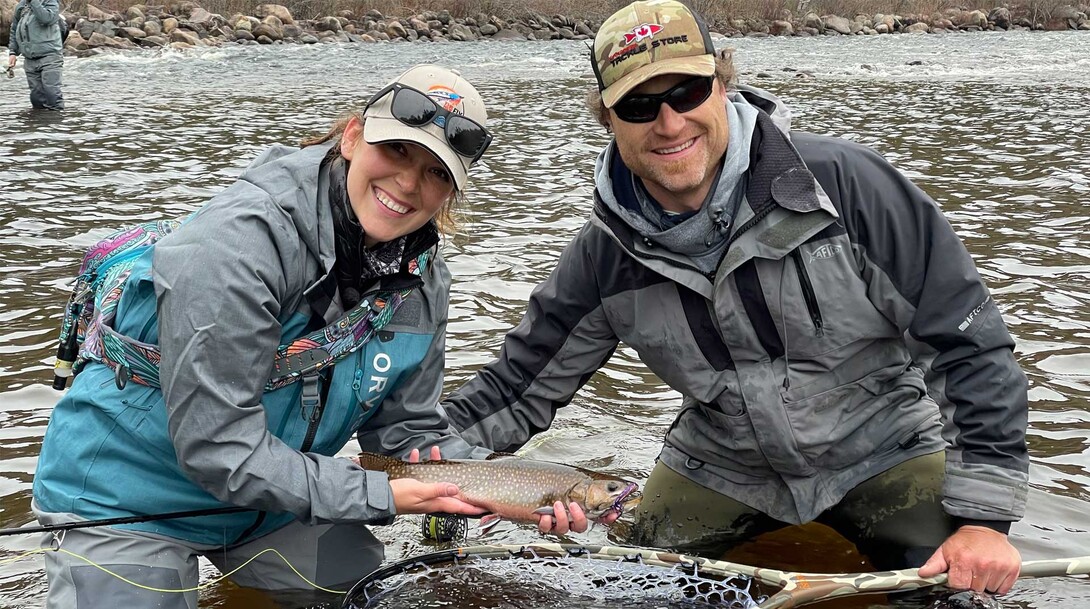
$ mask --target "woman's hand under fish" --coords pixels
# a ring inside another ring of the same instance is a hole
[[[391,491],[394,501],[396,513],[401,514],[415,513],[419,514],[436,513],[463,514],[469,516],[480,516],[488,511],[484,508],[468,503],[459,498],[459,491],[457,485],[449,483],[426,483],[411,479],[390,480]],[[420,450],[412,449],[409,456],[409,462],[417,464],[420,460]],[[430,450],[430,459],[435,460],[441,459],[439,446],[433,446]],[[349,457],[356,465],[360,465],[358,456]]]
[[[390,485],[397,514],[418,514],[437,513],[460,514],[471,516],[479,516],[487,512],[486,509],[466,502],[459,498],[459,490],[456,484],[442,482],[436,483],[426,483],[410,478],[390,480]]]

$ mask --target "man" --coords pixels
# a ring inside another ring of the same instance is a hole
[[[63,42],[62,34],[67,28],[62,25],[58,0],[19,0],[14,12],[10,32],[8,66],[9,71],[15,66],[17,56],[21,54],[24,58],[24,69],[30,89],[30,99],[33,107],[38,109],[61,110],[65,107],[61,88],[63,61]]]
[[[600,95],[590,103],[615,140],[597,158],[594,214],[564,252],[549,279],[533,292],[524,320],[507,336],[499,357],[443,403],[447,414],[468,441],[501,451],[513,451],[544,428],[623,340],[649,368],[685,397],[647,484],[633,527],[636,543],[714,555],[766,531],[815,520],[829,525],[851,540],[880,569],[923,565],[922,576],[948,571],[951,586],[1005,593],[1019,573],[1020,556],[1007,539],[1008,526],[1023,515],[1028,483],[1026,378],[1013,358],[1013,342],[969,255],[935,203],[874,151],[849,141],[789,131],[787,109],[772,95],[747,86],[729,87],[734,74],[728,55],[717,59],[707,30],[698,16],[675,0],[633,2],[607,19],[595,38],[592,60]],[[585,528],[585,515],[572,510],[570,528]],[[567,531],[569,518],[562,514],[555,528]]]

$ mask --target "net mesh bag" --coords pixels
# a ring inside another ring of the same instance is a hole
[[[750,578],[742,575],[709,572],[699,562],[680,555],[629,548],[551,545],[529,546],[484,546],[456,549],[407,559],[378,570],[356,584],[346,597],[345,609],[366,609],[410,607],[419,609],[461,607],[477,609],[578,608],[616,608],[620,602],[627,609],[678,607],[734,609],[753,609],[762,599]]]

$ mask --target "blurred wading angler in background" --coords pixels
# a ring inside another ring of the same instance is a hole
[[[452,229],[451,210],[466,186],[468,171],[489,145],[485,106],[478,92],[456,73],[426,64],[408,70],[372,97],[364,111],[339,122],[325,136],[304,142],[302,149],[274,145],[252,162],[241,177],[174,230],[117,264],[131,264],[112,318],[100,316],[86,336],[73,385],[52,411],[34,480],[33,510],[43,524],[239,506],[251,511],[66,531],[59,552],[45,552],[49,608],[120,606],[195,609],[198,594],[154,591],[192,589],[198,582],[198,557],[203,555],[226,574],[269,547],[284,555],[265,553],[231,577],[239,585],[271,590],[308,588],[293,568],[318,586],[343,588],[380,564],[384,550],[365,525],[391,523],[395,514],[439,512],[477,514],[483,511],[458,499],[455,484],[396,480],[333,455],[356,433],[361,449],[415,459],[417,447],[431,446],[451,457],[483,456],[455,436],[436,408],[442,387],[450,274],[438,251],[440,232]],[[331,334],[355,348],[317,368],[301,364]],[[100,570],[77,557],[94,561],[142,588]]]
[[[1028,486],[1027,382],[1013,355],[1013,341],[968,252],[934,201],[871,149],[842,139],[792,132],[784,103],[765,91],[735,84],[730,55],[717,56],[700,17],[675,0],[632,3],[604,21],[594,41],[592,65],[599,84],[588,105],[614,138],[597,160],[594,213],[563,254],[548,280],[535,290],[522,323],[509,333],[498,358],[442,403],[452,422],[471,443],[510,453],[550,426],[556,413],[624,341],[659,378],[685,396],[636,510],[633,543],[720,558],[726,550],[765,532],[815,520],[848,537],[879,570],[923,566],[921,576],[947,571],[952,587],[1006,592],[1019,572],[1020,556],[1006,537],[1011,523],[1023,517]],[[571,511],[571,528],[585,527],[585,515]]]
[[[30,89],[30,98],[32,106],[37,109],[64,110],[64,102],[62,88],[63,55],[62,51],[67,29],[57,0],[20,0],[14,10],[9,39],[8,75],[12,76],[17,56],[22,55],[24,59],[24,69]]]

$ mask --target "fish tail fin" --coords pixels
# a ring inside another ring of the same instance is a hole
[[[362,452],[357,455],[360,467],[366,470],[377,471],[387,471],[397,464],[402,464],[403,462],[391,456],[376,453],[366,452]]]

